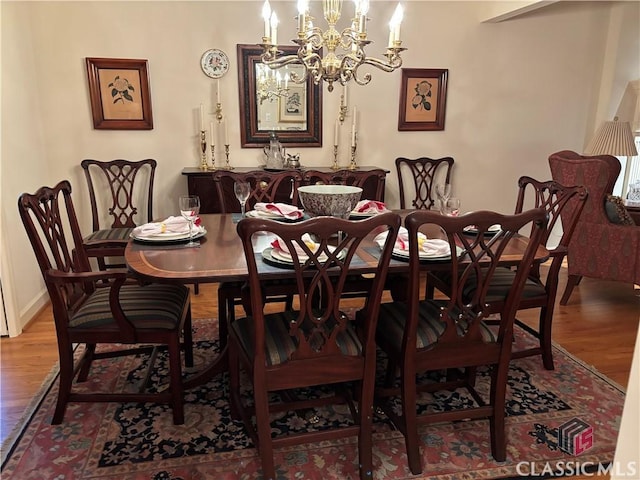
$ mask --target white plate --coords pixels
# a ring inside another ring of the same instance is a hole
[[[419,255],[420,259],[427,260],[450,260],[450,254],[442,255],[431,255],[425,252],[420,252]],[[392,254],[403,259],[409,259],[410,255],[408,251],[394,248]],[[465,251],[460,247],[456,245],[457,256],[459,256]]]
[[[168,232],[150,235],[136,235],[133,231],[129,236],[134,240],[148,242],[175,242],[189,240],[189,232]],[[205,227],[194,228],[193,239],[200,238],[207,233]]]
[[[245,213],[246,217],[253,218],[263,218],[273,220],[277,220],[287,222],[296,222],[304,220],[304,216],[295,219],[286,217],[282,215],[273,213],[254,210],[251,210]]]
[[[262,251],[263,257],[269,256],[276,260],[284,262],[289,264],[293,264],[293,260],[289,252],[286,252],[277,248],[269,247]],[[299,260],[301,263],[307,261],[309,256],[303,255],[299,255]],[[323,262],[327,260],[327,256],[323,254],[319,258],[320,261]],[[338,258],[344,258],[346,252],[342,251]],[[328,249],[333,252],[336,248],[329,245]]]

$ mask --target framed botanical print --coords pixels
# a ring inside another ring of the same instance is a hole
[[[448,72],[448,69],[415,69],[403,68],[400,95],[398,129],[400,131],[444,130]]]

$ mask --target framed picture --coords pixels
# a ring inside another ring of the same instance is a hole
[[[402,68],[402,80],[400,92],[398,131],[444,130],[448,69],[414,69]]]
[[[279,122],[287,122],[304,123],[306,120],[306,111],[305,107],[306,103],[305,98],[305,86],[289,85],[289,92],[288,96],[279,98]]]
[[[130,59],[86,58],[86,63],[94,129],[131,130],[144,130],[153,128],[152,112],[149,83],[147,60]]]

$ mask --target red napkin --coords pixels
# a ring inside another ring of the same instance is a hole
[[[292,220],[302,218],[304,214],[301,210],[294,206],[283,203],[262,203],[260,202],[255,204],[254,209],[257,211],[261,211],[279,215]]]
[[[356,205],[353,212],[360,213],[383,213],[389,211],[383,202],[376,201],[372,200],[360,200]]]

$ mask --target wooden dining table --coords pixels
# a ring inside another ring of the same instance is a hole
[[[202,214],[200,223],[206,230],[206,235],[199,239],[199,247],[186,247],[184,243],[159,243],[130,241],[125,250],[126,264],[133,275],[141,281],[157,283],[180,283],[184,284],[205,283],[217,283],[248,280],[248,274],[242,242],[236,231],[236,225],[240,218],[239,214]],[[365,274],[377,272],[379,247],[374,241],[375,232],[362,243],[357,252],[358,260],[353,262],[350,267],[354,274]],[[191,388],[205,383],[216,375],[226,370],[226,353],[224,348],[218,358],[202,371],[185,381],[184,388]],[[503,255],[503,265],[516,264],[521,257],[527,245],[527,238],[522,236],[512,239]],[[264,262],[258,262],[260,275],[266,279],[293,278],[294,269],[278,267]],[[409,261],[401,259],[392,259],[389,268],[389,274],[406,273],[409,269]],[[254,237],[257,252],[270,245],[272,237],[265,234]],[[447,269],[450,265],[448,261],[424,262],[425,270]],[[541,245],[536,253],[536,262],[542,262],[550,256],[548,250]],[[403,217],[413,210],[396,211]]]

